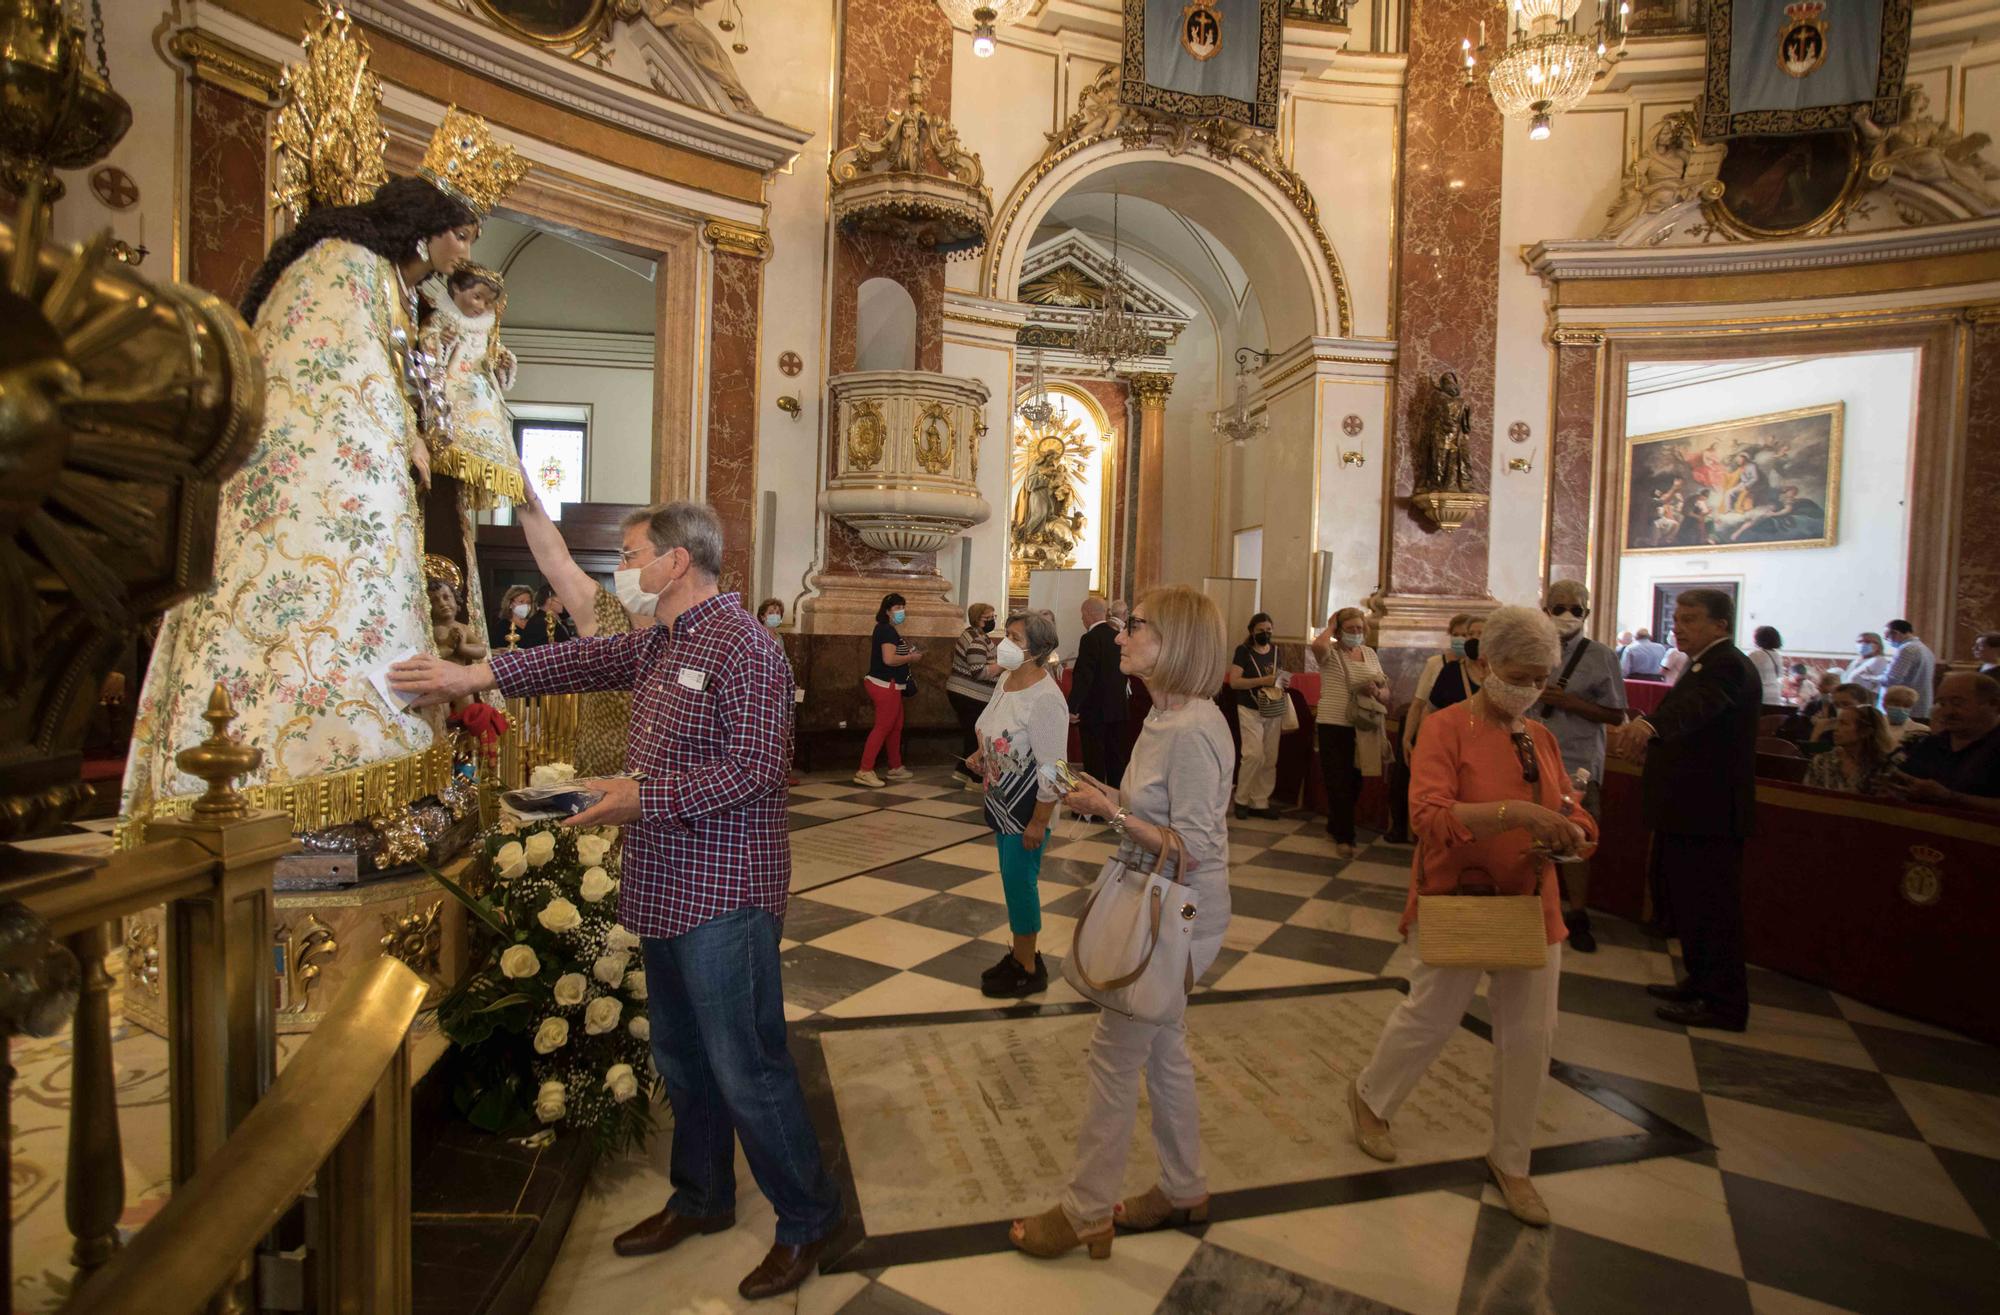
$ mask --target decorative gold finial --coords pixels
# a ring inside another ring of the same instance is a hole
[[[224,684],[216,682],[203,718],[213,727],[210,738],[177,754],[174,762],[184,772],[209,783],[205,794],[192,806],[196,820],[218,821],[239,818],[248,812],[247,802],[233,787],[234,779],[257,768],[262,762],[262,750],[242,744],[226,730],[237,714]]]
[[[284,101],[273,130],[281,177],[273,199],[298,219],[313,208],[365,203],[388,178],[384,163],[387,135],[380,121],[381,84],[369,67],[370,47],[346,13],[322,1],[320,22],[301,39],[302,60],[285,68],[279,87]]]
[[[529,165],[512,146],[497,141],[483,120],[451,104],[433,137],[417,173],[482,217],[490,213],[500,197],[529,172]]]

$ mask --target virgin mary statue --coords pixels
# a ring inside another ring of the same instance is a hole
[[[290,813],[297,833],[374,821],[384,832],[411,804],[449,785],[453,758],[441,725],[392,703],[370,677],[392,661],[434,648],[424,569],[419,481],[428,484],[431,459],[410,401],[415,286],[433,272],[449,274],[468,258],[483,214],[526,169],[511,148],[496,144],[482,122],[452,107],[431,143],[418,176],[389,178],[360,203],[313,208],[272,248],[242,303],[267,374],[266,418],[258,446],[220,495],[214,589],[167,614],[139,702],[123,808],[132,836],[152,817],[183,815],[204,784],[177,771],[173,755],[206,735],[201,715],[215,682],[226,686],[238,711],[234,731],[264,754],[245,791],[257,805]],[[336,156],[348,163],[380,152],[379,127]]]

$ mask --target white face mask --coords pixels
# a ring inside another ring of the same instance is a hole
[[[1552,618],[1556,629],[1562,638],[1567,639],[1574,636],[1582,630],[1584,625],[1583,618],[1570,615],[1563,615]]]
[[[629,612],[638,616],[652,616],[656,610],[661,595],[644,591],[640,584],[641,568],[626,568],[614,571],[614,590],[622,606]]]
[[[1364,636],[1362,632],[1343,632],[1339,636],[1339,642],[1346,648],[1357,648],[1361,646]]]
[[[1003,669],[1011,671],[1019,668],[1026,660],[1025,650],[1010,638],[1003,638],[994,647],[994,662]]]
[[[518,619],[525,620],[530,616],[532,609],[531,605],[525,602],[516,604],[512,609],[514,616]]]
[[[1496,710],[1509,717],[1519,717],[1540,698],[1544,688],[1538,685],[1516,685],[1490,677],[1480,688],[1480,692]]]

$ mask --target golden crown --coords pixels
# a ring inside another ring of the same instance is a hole
[[[495,141],[485,121],[451,104],[429,145],[418,174],[447,194],[465,204],[481,217],[489,213],[499,198],[528,172],[529,166],[511,146]]]

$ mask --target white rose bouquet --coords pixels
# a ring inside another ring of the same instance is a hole
[[[457,1106],[475,1125],[508,1135],[525,1135],[547,1126],[589,1133],[608,1150],[641,1144],[653,1128],[652,1100],[661,1085],[652,1064],[643,966],[638,959],[639,938],[616,922],[618,857],[610,828],[579,834],[550,820],[487,834],[465,887],[434,873],[475,914],[475,933],[485,954],[479,965],[440,1007],[440,1023],[459,1051]]]

